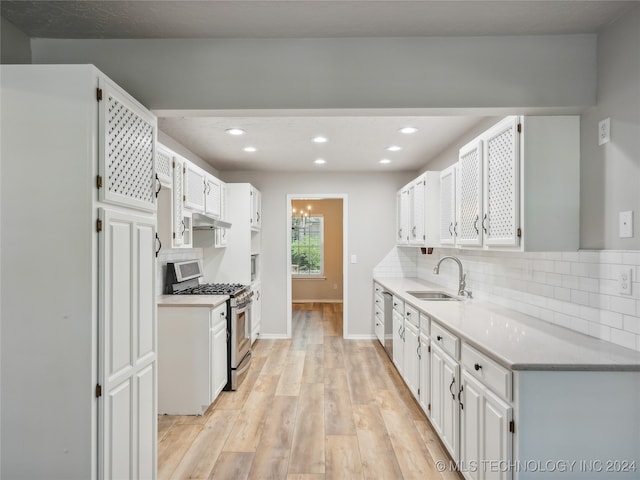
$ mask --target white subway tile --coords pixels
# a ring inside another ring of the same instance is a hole
[[[616,329],[611,329],[611,342],[629,348],[636,350],[636,343],[636,336],[635,334]]]
[[[570,274],[571,272],[571,262],[557,261],[556,261],[554,265],[554,271],[555,273],[566,274]]]
[[[571,290],[571,301],[574,303],[581,305],[589,305],[589,292],[577,290]]]
[[[626,265],[640,265],[640,252],[624,252],[622,255],[622,263]]]
[[[582,263],[578,262],[580,263],[571,263],[571,269],[570,273],[577,276],[589,276],[588,273],[588,265],[590,265],[586,263]]]
[[[623,326],[623,318],[622,314],[615,312],[605,310],[601,310],[600,317],[600,323],[608,326],[621,329]]]
[[[640,317],[636,316],[626,315],[623,318],[623,330],[632,333],[636,334],[640,334]]]
[[[583,277],[578,277],[579,281],[579,285],[578,288],[583,291],[590,292],[598,292],[599,290],[600,280],[595,278]]]
[[[616,264],[622,262],[622,253],[618,251],[600,251],[600,262],[606,264]]]
[[[574,289],[578,289],[579,287],[579,279],[582,278],[587,278],[585,277],[579,277],[571,275],[562,275],[561,282],[562,280],[562,287]]]
[[[580,251],[579,254],[579,260],[580,262],[589,263],[599,263],[600,261],[600,252],[598,251]]]
[[[579,316],[584,319],[590,322],[594,322],[599,323],[600,319],[600,310],[595,308],[589,307],[585,305],[581,305],[579,311]]]
[[[564,301],[570,301],[571,299],[571,290],[568,288],[559,287],[555,287],[554,292],[554,298]]]
[[[578,262],[579,260],[579,252],[575,251],[570,251],[572,252],[562,252],[562,253],[561,257],[563,261],[570,262]]]
[[[610,299],[610,310],[624,314],[629,315],[636,315],[636,302],[634,299],[614,296],[613,296]]]
[[[589,293],[589,306],[606,310],[608,310],[610,306],[610,295],[604,295],[596,293]]]
[[[546,273],[547,282],[549,285],[556,286],[561,286],[562,284],[562,277],[560,274],[554,273],[548,272],[550,273]]]
[[[571,329],[587,335],[589,335],[590,322],[580,318],[573,318],[571,322]]]
[[[606,341],[611,341],[611,328],[607,326],[595,323],[590,323],[589,328],[589,335],[596,337]]]

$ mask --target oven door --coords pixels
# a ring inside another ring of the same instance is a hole
[[[251,330],[250,311],[251,299],[239,306],[231,308],[232,325],[231,346],[230,383],[230,390],[236,390],[245,377],[250,365],[252,353],[250,349],[251,343],[250,338]]]

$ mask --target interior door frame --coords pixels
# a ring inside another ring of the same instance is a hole
[[[343,270],[342,274],[343,278],[343,338],[347,338],[348,326],[348,229],[348,194],[322,194],[308,193],[306,194],[287,194],[286,198],[287,206],[287,230],[286,234],[287,282],[287,338],[292,338],[292,298],[291,253],[292,201],[310,199],[318,200],[327,199],[342,199],[342,212],[343,232],[342,236],[343,246],[342,256]]]

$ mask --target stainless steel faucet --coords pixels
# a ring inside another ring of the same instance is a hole
[[[463,296],[467,296],[468,298],[472,298],[471,291],[468,291],[465,289],[466,285],[466,274],[463,273],[463,267],[461,261],[457,257],[453,256],[443,256],[438,262],[433,271],[434,274],[439,274],[439,269],[440,265],[444,260],[449,259],[453,260],[458,264],[459,272],[459,288],[458,295]]]

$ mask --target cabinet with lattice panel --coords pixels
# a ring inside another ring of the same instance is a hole
[[[456,175],[457,163],[443,170],[440,174],[440,193],[439,191],[440,205],[439,233],[441,245],[455,245],[457,225],[456,214]]]
[[[184,207],[192,211],[199,212],[204,212],[205,208],[205,182],[206,172],[189,161],[185,161],[184,164]]]
[[[461,148],[459,156],[457,190],[457,217],[452,222],[455,240],[447,242],[463,247],[470,246],[497,249],[529,251],[549,251],[576,250],[579,246],[579,197],[580,125],[578,116],[508,116]],[[444,218],[441,231],[448,233]],[[477,184],[479,171],[482,181]]]
[[[456,243],[460,245],[480,246],[483,242],[483,235],[481,229],[483,213],[483,145],[481,140],[476,139],[460,149],[458,163],[458,170],[456,190],[457,195],[456,204],[458,225]]]
[[[159,142],[156,146],[156,172],[157,178],[161,185],[172,189],[173,173],[172,163],[173,157],[172,152],[161,144]]]
[[[100,77],[98,94],[99,116],[99,170],[102,181],[102,188],[98,191],[102,202],[124,206],[152,212],[156,210],[155,150],[156,138],[156,119],[152,114],[114,83],[105,77]]]
[[[185,196],[184,191],[185,165],[187,162],[181,157],[175,156],[172,163],[173,169],[173,212],[172,229],[173,227],[172,242],[174,247],[191,247],[192,243],[192,236],[191,213],[184,208],[184,200]]]

